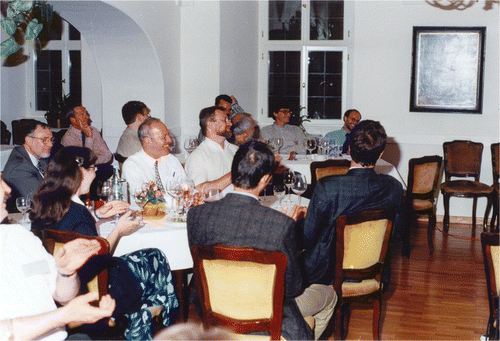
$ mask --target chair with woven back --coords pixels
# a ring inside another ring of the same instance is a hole
[[[341,175],[345,174],[349,171],[350,165],[350,161],[346,159],[331,159],[323,161],[315,161],[311,162],[310,166],[311,176],[311,187],[314,187],[317,181],[327,176],[337,175]]]
[[[432,238],[432,234],[436,225],[436,209],[442,172],[442,157],[437,155],[432,156],[426,156],[419,158],[414,158],[409,160],[408,188],[406,192],[405,205],[408,221],[412,220],[415,214],[428,216],[427,236],[430,255],[434,250]],[[409,228],[407,228],[407,232],[409,235]]]
[[[380,332],[379,328],[383,290],[382,275],[386,261],[389,256],[389,251],[394,214],[387,211],[365,211],[353,216],[342,215],[337,219],[336,224],[335,275],[334,288],[338,296],[338,308],[336,312],[335,327],[336,339],[344,339],[345,316],[348,316],[349,302],[371,302],[373,306],[373,339],[380,339]]]
[[[499,143],[495,143],[491,145],[492,166],[493,178],[493,186],[494,192],[492,197],[493,211],[490,228],[490,231],[494,231],[499,232],[499,213],[500,197],[499,182],[500,160],[500,152]]]
[[[219,245],[211,247],[207,246],[196,245],[191,247],[194,265],[194,274],[201,307],[203,325],[207,329],[213,326],[223,327],[233,332],[240,334],[262,331],[269,333],[272,340],[279,340],[281,336],[281,331],[284,295],[284,284],[287,259],[284,254],[274,251],[263,251],[248,247],[235,247]]]
[[[441,185],[441,191],[443,195],[444,211],[443,227],[446,234],[449,229],[450,212],[449,205],[451,197],[473,198],[472,227],[474,231],[476,224],[476,220],[477,198],[482,197],[487,198],[487,207],[483,224],[483,228],[486,232],[488,209],[491,204],[491,200],[493,193],[493,187],[479,182],[482,158],[483,144],[475,142],[462,140],[457,140],[443,143],[445,181]],[[456,177],[461,178],[472,178],[475,180],[451,180]]]
[[[499,304],[500,282],[500,241],[498,233],[487,233],[483,232],[481,235],[481,240],[485,271],[489,306],[489,316],[487,325],[486,336],[491,340],[499,340],[499,317]]]

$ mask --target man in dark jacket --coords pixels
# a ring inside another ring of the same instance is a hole
[[[19,197],[32,197],[37,190],[39,185],[42,181],[48,164],[48,159],[53,143],[53,138],[51,130],[47,124],[34,120],[27,120],[21,133],[24,138],[24,144],[14,148],[11,153],[3,171],[3,179],[12,188],[12,193],[8,203],[8,208],[10,212],[15,211],[15,200]]]
[[[274,155],[264,143],[252,141],[242,145],[235,155],[231,170],[232,181],[235,191],[226,195],[223,199],[192,208],[188,213],[187,221],[189,244],[213,246],[219,244],[234,246],[252,247],[263,250],[283,252],[288,259],[285,277],[285,300],[283,314],[282,335],[289,340],[312,339],[312,334],[303,317],[312,315],[315,319],[314,337],[318,339],[325,329],[332,315],[337,298],[332,287],[315,284],[305,289],[297,258],[297,243],[295,231],[295,221],[305,209],[295,206],[289,217],[282,213],[260,205],[257,197],[270,180],[275,167]]]

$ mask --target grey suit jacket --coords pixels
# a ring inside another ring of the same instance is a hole
[[[286,289],[283,316],[282,333],[289,340],[312,339],[312,332],[305,322],[295,302],[294,298],[300,295],[304,289],[298,261],[294,220],[279,212],[261,205],[255,198],[235,193],[231,193],[217,202],[207,203],[193,208],[188,212],[187,221],[189,245],[206,245],[211,246],[219,244],[235,246],[252,247],[263,250],[283,252],[288,258],[285,282]]]
[[[8,207],[9,211],[13,211],[15,207],[15,199],[21,196],[28,197],[32,197],[37,190],[43,178],[39,171],[31,161],[26,150],[23,146],[16,146],[12,151],[6,164],[2,174],[3,179],[12,188],[11,197],[8,203]],[[43,171],[47,171],[48,160],[46,159],[40,159]]]

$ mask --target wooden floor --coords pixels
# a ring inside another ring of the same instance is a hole
[[[435,251],[433,256],[429,255],[426,233],[426,220],[414,226],[412,230],[412,250],[410,259],[404,259],[398,246],[393,251],[391,284],[383,299],[381,323],[381,339],[386,340],[478,340],[485,332],[488,315],[488,307],[486,283],[480,241],[475,241],[447,236],[436,230],[434,240]],[[347,337],[350,340],[372,340],[372,328],[371,324],[373,311],[370,307],[353,306]],[[449,233],[467,238],[471,238],[471,226],[463,224],[451,224]],[[191,305],[189,321],[194,322],[200,321]],[[482,228],[478,226],[474,237],[479,239]],[[442,229],[442,224],[438,222],[437,229]],[[329,339],[335,340],[332,334]]]

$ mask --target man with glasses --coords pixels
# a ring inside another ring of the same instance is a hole
[[[283,138],[283,145],[280,149],[280,153],[286,153],[295,152],[299,154],[305,154],[306,150],[303,141],[307,138],[303,130],[299,127],[289,124],[290,119],[292,112],[287,104],[286,104],[281,101],[276,101],[271,107],[275,123],[261,129],[260,138],[264,141],[270,141],[277,138]]]
[[[200,125],[203,134],[206,138],[190,155],[186,163],[186,170],[188,177],[193,180],[198,190],[205,192],[209,189],[216,188],[222,191],[231,184],[231,175],[230,173],[232,161],[238,147],[228,142],[225,136],[226,129],[231,127],[231,123],[223,107],[212,106],[207,108],[202,109],[199,115]]]
[[[11,153],[3,171],[3,177],[6,183],[11,187],[12,191],[11,196],[8,202],[8,208],[10,212],[15,212],[15,200],[19,197],[32,197],[37,190],[44,176],[47,169],[50,153],[54,142],[52,133],[48,125],[36,120],[29,119],[24,126],[20,136],[24,136],[24,144],[14,148]]]
[[[143,102],[137,101],[128,101],[122,108],[122,116],[127,127],[122,134],[119,141],[116,153],[126,158],[134,154],[142,149],[141,143],[138,136],[138,131],[139,127],[150,115],[150,110]]]

